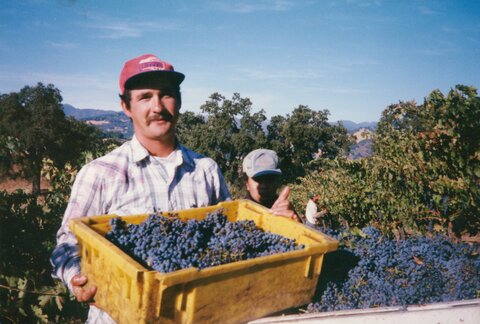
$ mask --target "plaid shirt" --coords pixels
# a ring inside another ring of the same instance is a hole
[[[80,272],[80,262],[76,237],[68,228],[69,221],[74,218],[106,214],[128,215],[150,213],[157,211],[167,211],[209,206],[231,198],[219,167],[212,159],[205,157],[179,145],[181,156],[178,162],[173,179],[169,179],[166,171],[162,163],[153,158],[134,136],[132,139],[106,155],[93,161],[82,168],[76,178],[62,224],[57,234],[57,245],[52,254],[51,261],[54,268],[53,276],[60,279],[72,290],[70,282],[71,278]]]

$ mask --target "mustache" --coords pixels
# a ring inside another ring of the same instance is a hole
[[[154,121],[166,121],[170,122],[173,121],[174,117],[171,113],[165,110],[164,110],[159,113],[147,117],[147,123],[150,123]]]

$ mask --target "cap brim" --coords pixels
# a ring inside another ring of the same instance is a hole
[[[251,178],[255,178],[260,176],[269,175],[282,175],[282,173],[280,169],[272,169],[270,170],[264,170],[256,173],[251,176]]]
[[[157,88],[172,88],[177,89],[184,79],[185,75],[179,72],[173,71],[156,70],[154,71],[144,72],[131,77],[125,83],[125,89],[134,89],[150,87]]]

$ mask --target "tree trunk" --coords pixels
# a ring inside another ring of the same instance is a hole
[[[32,183],[32,195],[36,197],[37,196],[40,194],[41,171],[41,163],[36,162],[36,163],[33,164],[33,170]]]

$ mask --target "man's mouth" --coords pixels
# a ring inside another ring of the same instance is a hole
[[[150,124],[154,122],[164,122],[168,121],[162,118],[150,118],[147,120],[148,124]]]
[[[147,124],[150,124],[154,122],[171,122],[173,118],[174,117],[167,113],[166,113],[159,115],[149,116],[147,119]]]

